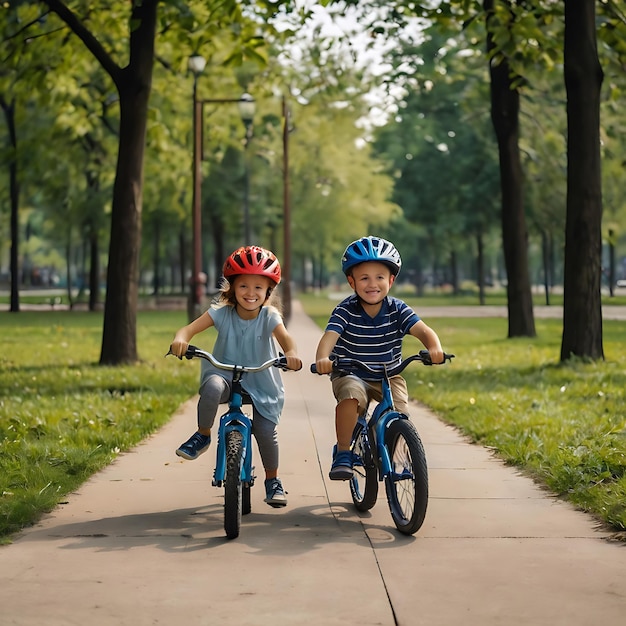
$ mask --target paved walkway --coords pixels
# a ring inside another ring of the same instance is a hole
[[[252,513],[244,518],[240,538],[229,542],[223,535],[221,491],[209,485],[214,459],[212,451],[193,463],[180,460],[173,452],[194,426],[195,401],[190,399],[163,429],[97,475],[36,526],[23,533],[12,545],[0,547],[0,625],[37,626],[218,625],[291,626],[306,625],[463,626],[587,626],[624,624],[626,609],[626,551],[589,517],[558,501],[478,446],[472,445],[421,407],[414,405],[412,414],[424,441],[429,463],[431,496],[425,524],[416,536],[406,537],[395,532],[382,491],[376,507],[367,515],[354,512],[347,484],[328,481],[327,475],[334,432],[329,379],[309,374],[305,367],[302,372],[284,374],[288,398],[281,428],[281,475],[289,494],[289,506],[277,511],[264,504],[261,486],[253,488]],[[312,358],[321,331],[295,305],[290,329],[307,364]]]

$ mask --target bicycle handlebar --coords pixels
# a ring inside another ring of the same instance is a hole
[[[386,376],[393,376],[399,374],[413,361],[419,361],[428,366],[434,365],[432,362],[428,351],[424,349],[417,354],[409,356],[396,365],[388,368],[384,364],[378,369],[371,367],[371,366],[356,359],[348,358],[342,358],[331,355],[331,359],[333,362],[333,371],[346,371],[349,373],[350,369],[358,368],[381,377]],[[453,359],[456,355],[444,353],[444,360],[441,365]],[[316,364],[310,366],[311,373],[317,373]]]
[[[223,363],[218,360],[210,353],[192,345],[188,345],[184,358],[189,359],[196,357],[202,358],[208,361],[218,368],[229,371],[237,371],[247,373],[252,373],[261,371],[273,366],[285,370],[289,370],[286,357],[283,355],[277,358],[269,360],[258,366],[247,366]],[[164,356],[174,355],[170,347],[168,353]],[[183,357],[176,357],[182,360]]]

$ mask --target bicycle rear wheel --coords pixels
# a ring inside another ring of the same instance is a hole
[[[226,470],[224,484],[224,529],[228,538],[231,539],[238,537],[240,530],[242,511],[242,495],[241,468],[243,452],[243,436],[239,431],[233,430],[226,434]]]
[[[378,490],[378,475],[377,470],[372,453],[367,428],[358,422],[356,429],[352,451],[353,453],[353,476],[350,481],[350,489],[354,505],[357,510],[363,512],[370,510],[375,504],[377,500]]]
[[[385,477],[385,483],[389,508],[396,527],[401,533],[409,535],[417,532],[424,522],[428,501],[428,476],[425,452],[419,435],[413,423],[406,419],[396,419],[390,423],[385,436],[385,444],[388,450],[391,461],[392,469],[391,473]]]

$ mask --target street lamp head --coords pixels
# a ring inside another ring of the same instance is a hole
[[[256,108],[256,104],[254,99],[249,93],[244,93],[239,100],[238,104],[240,116],[245,126],[248,127],[253,121]]]
[[[189,58],[188,63],[188,68],[196,77],[204,71],[207,62],[205,58],[198,54],[194,54]]]

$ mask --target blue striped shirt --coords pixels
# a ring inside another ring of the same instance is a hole
[[[402,339],[421,318],[402,300],[388,296],[383,301],[379,312],[373,319],[364,311],[357,296],[353,294],[334,308],[325,330],[340,334],[333,352],[338,357],[353,358],[373,366],[383,364],[394,365],[401,361]],[[362,372],[361,378],[371,380],[373,377]]]

